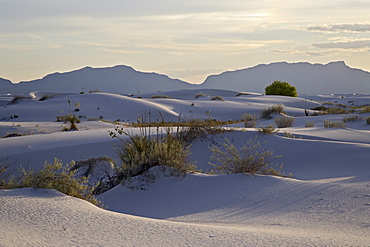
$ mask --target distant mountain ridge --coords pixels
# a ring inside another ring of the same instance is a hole
[[[41,79],[29,81],[24,81],[17,84],[13,84],[8,80],[0,78],[0,93],[27,93],[33,91],[40,91],[66,93],[87,92],[91,90],[99,90],[103,92],[107,92],[125,94],[151,93],[159,91],[167,91],[183,89],[222,89],[249,92],[264,93],[264,88],[275,80],[286,81],[296,87],[299,94],[323,94],[370,93],[370,73],[363,70],[351,68],[341,61],[324,64],[313,64],[305,62],[293,63],[281,62],[266,64],[262,64],[249,68],[233,71],[227,71],[217,75],[208,76],[202,84],[198,85],[193,84],[177,79],[172,79],[165,75],[137,71],[131,67],[123,65],[118,65],[113,67],[101,68],[95,68],[87,67],[69,72],[50,74]]]
[[[319,64],[311,64],[306,62],[294,63],[280,62],[268,64],[261,64],[254,67],[233,71],[224,72],[218,75],[212,75],[206,78],[201,87],[206,88],[215,88],[241,91],[264,92],[264,88],[275,80],[286,81],[293,85],[297,88],[298,94],[303,94],[354,93],[370,93],[370,73],[359,69],[354,69],[349,67],[342,61],[328,63],[327,65]]]
[[[66,93],[87,92],[91,90],[98,90],[105,92],[127,94],[134,94],[181,89],[189,89],[195,87],[191,84],[177,79],[172,79],[165,75],[154,73],[139,72],[128,66],[122,65],[117,65],[117,66],[105,68],[95,68],[87,67],[69,72],[59,73],[59,72],[47,75],[41,79],[29,81],[23,81],[17,84],[10,83],[10,81],[0,82],[0,93],[27,93],[33,91],[40,91]]]

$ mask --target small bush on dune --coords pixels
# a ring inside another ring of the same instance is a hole
[[[354,112],[354,110],[353,109],[349,110],[345,109],[346,108],[336,107],[329,107],[331,108],[326,108],[325,113],[328,114],[348,114]]]
[[[21,100],[26,99],[32,99],[32,97],[19,95],[15,95],[12,100],[8,103],[8,105],[15,104],[19,103]]]
[[[248,114],[244,114],[242,117],[242,121],[244,122],[244,127],[247,128],[252,128],[256,127],[257,123],[257,119],[258,119],[257,115]]]
[[[172,97],[165,95],[154,95],[150,97],[152,98],[150,99],[163,98],[172,99]]]
[[[267,134],[273,134],[279,131],[280,130],[274,130],[276,129],[272,126],[274,125],[270,125],[266,126],[263,126],[257,127],[257,132],[260,134],[266,135]]]
[[[327,128],[346,128],[346,124],[344,122],[336,121],[325,120],[324,123],[324,127]]]
[[[281,157],[279,156],[273,156],[273,152],[270,150],[264,150],[259,142],[257,138],[251,139],[247,142],[245,146],[239,149],[234,146],[229,140],[225,138],[225,142],[220,144],[221,148],[213,144],[210,148],[213,154],[214,155],[210,158],[218,163],[215,164],[211,163],[210,164],[215,167],[217,171],[222,174],[235,174],[239,173],[256,174],[261,174],[282,175],[281,170],[282,166],[277,170],[274,168],[273,163],[274,159]]]
[[[235,97],[246,95],[252,95],[249,93],[242,92],[237,94],[236,95]]]
[[[75,175],[75,170],[70,170],[73,164],[63,165],[59,159],[55,159],[53,164],[49,163],[45,163],[43,169],[36,172],[33,170],[26,171],[25,169],[22,169],[22,175],[17,177],[6,175],[6,168],[0,163],[0,189],[8,188],[7,189],[31,187],[33,188],[52,189],[58,190],[58,191],[67,195],[82,199],[90,202],[98,206],[102,206],[102,203],[96,199],[92,193],[93,188],[89,187],[87,183],[88,182],[86,177],[81,177],[77,178]]]
[[[55,121],[59,122],[63,122],[65,123],[70,122],[70,126],[69,128],[65,128],[66,131],[71,130],[78,130],[76,123],[80,123],[80,119],[75,115],[71,114],[66,114],[68,115],[59,116],[55,117],[58,119]]]
[[[292,127],[293,126],[295,121],[294,118],[290,117],[280,116],[278,117],[276,117],[274,121],[275,121],[275,124],[279,127],[277,128],[281,128]]]
[[[280,95],[285,96],[296,97],[298,96],[296,88],[287,82],[275,81],[272,84],[268,85],[265,89],[265,94],[268,95]]]
[[[215,96],[210,99],[214,101],[215,100],[224,101],[224,98],[220,96]]]
[[[280,104],[276,105],[275,105],[268,108],[264,109],[261,110],[261,118],[264,119],[270,119],[272,118],[271,114],[275,113],[278,114],[283,113],[284,105]]]
[[[314,127],[314,121],[306,121],[305,124],[306,129],[307,128]]]
[[[363,107],[361,110],[361,113],[369,113],[370,111],[370,106],[365,106],[367,107]]]
[[[134,134],[127,132],[122,128],[116,128],[114,132],[110,132],[111,138],[119,138],[120,144],[115,146],[122,163],[116,174],[109,178],[109,181],[98,185],[94,192],[95,194],[99,194],[112,188],[121,183],[128,181],[137,176],[144,175],[147,177],[152,177],[149,170],[154,167],[166,167],[171,170],[171,174],[176,176],[185,175],[186,173],[195,171],[195,166],[187,161],[190,151],[189,147],[176,133],[172,133],[170,128],[168,128],[166,133],[158,133],[155,135],[151,135],[145,128],[141,128],[140,134]],[[124,135],[129,138],[124,139],[119,136]]]
[[[210,96],[208,94],[204,94],[201,92],[197,93],[194,97],[196,99],[202,96],[206,96],[204,97]]]
[[[362,119],[361,116],[357,115],[353,115],[344,117],[343,116],[343,120],[342,120],[344,123],[358,121],[356,120],[360,120]]]
[[[368,117],[365,119],[367,124],[370,124],[370,117]]]
[[[49,98],[52,98],[58,95],[56,94],[48,94],[46,93],[42,95],[41,98],[37,101],[43,101]]]

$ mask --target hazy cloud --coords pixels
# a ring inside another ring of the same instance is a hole
[[[335,32],[370,32],[370,23],[355,23],[351,24],[336,24],[324,25],[310,26],[305,29],[305,30],[309,31],[320,32],[330,33]]]
[[[329,49],[333,48],[346,49],[358,49],[370,47],[370,40],[360,40],[356,41],[340,42],[334,42],[320,43],[312,44],[312,46],[320,48],[324,48]]]

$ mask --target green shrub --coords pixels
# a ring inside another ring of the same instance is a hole
[[[215,100],[224,101],[224,98],[220,96],[215,96],[211,98],[211,100]]]
[[[276,117],[274,121],[275,121],[275,124],[279,127],[277,128],[281,128],[292,127],[293,126],[295,121],[294,118],[291,117],[279,116],[277,117]]]
[[[361,116],[357,115],[349,115],[351,116],[347,116],[343,117],[343,120],[342,120],[344,123],[358,121],[356,120],[360,120],[362,119]]]
[[[307,128],[311,127],[314,127],[314,121],[306,121],[305,123],[305,127]]]
[[[343,122],[339,121],[335,121],[325,120],[324,123],[324,127],[327,128],[346,128],[346,124]]]
[[[276,105],[270,107],[266,109],[262,109],[261,112],[261,118],[264,119],[270,119],[272,118],[271,114],[276,113],[278,114],[283,113],[284,105],[280,104]]]
[[[298,95],[295,87],[288,83],[289,82],[274,81],[272,84],[268,85],[265,89],[265,94],[268,95],[279,95],[286,96],[297,97]]]
[[[252,128],[256,127],[257,122],[257,118],[258,119],[256,115],[249,114],[245,114],[242,116],[242,120],[244,123],[244,127],[247,128]]]
[[[234,146],[229,140],[225,138],[225,142],[220,144],[221,148],[213,144],[210,148],[213,154],[214,155],[210,158],[218,163],[217,164],[209,163],[213,166],[222,174],[235,174],[240,173],[257,174],[261,174],[282,175],[281,170],[282,166],[280,166],[279,170],[274,169],[273,163],[274,159],[281,157],[279,156],[273,156],[273,152],[271,150],[267,150],[262,149],[261,145],[257,139],[258,138],[251,139],[247,142],[245,146],[239,149]]]
[[[172,99],[172,97],[165,95],[153,95],[152,94],[151,99],[162,98]]]

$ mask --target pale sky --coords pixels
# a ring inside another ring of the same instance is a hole
[[[155,72],[161,73],[193,83],[202,83],[207,75],[264,64],[283,61],[294,62],[327,63],[333,61],[344,61],[351,67],[370,71],[370,0],[233,0],[181,0],[0,0],[0,77],[16,82],[41,78],[50,73],[72,71],[86,66],[97,67],[110,67],[116,65],[128,65],[140,71]]]

